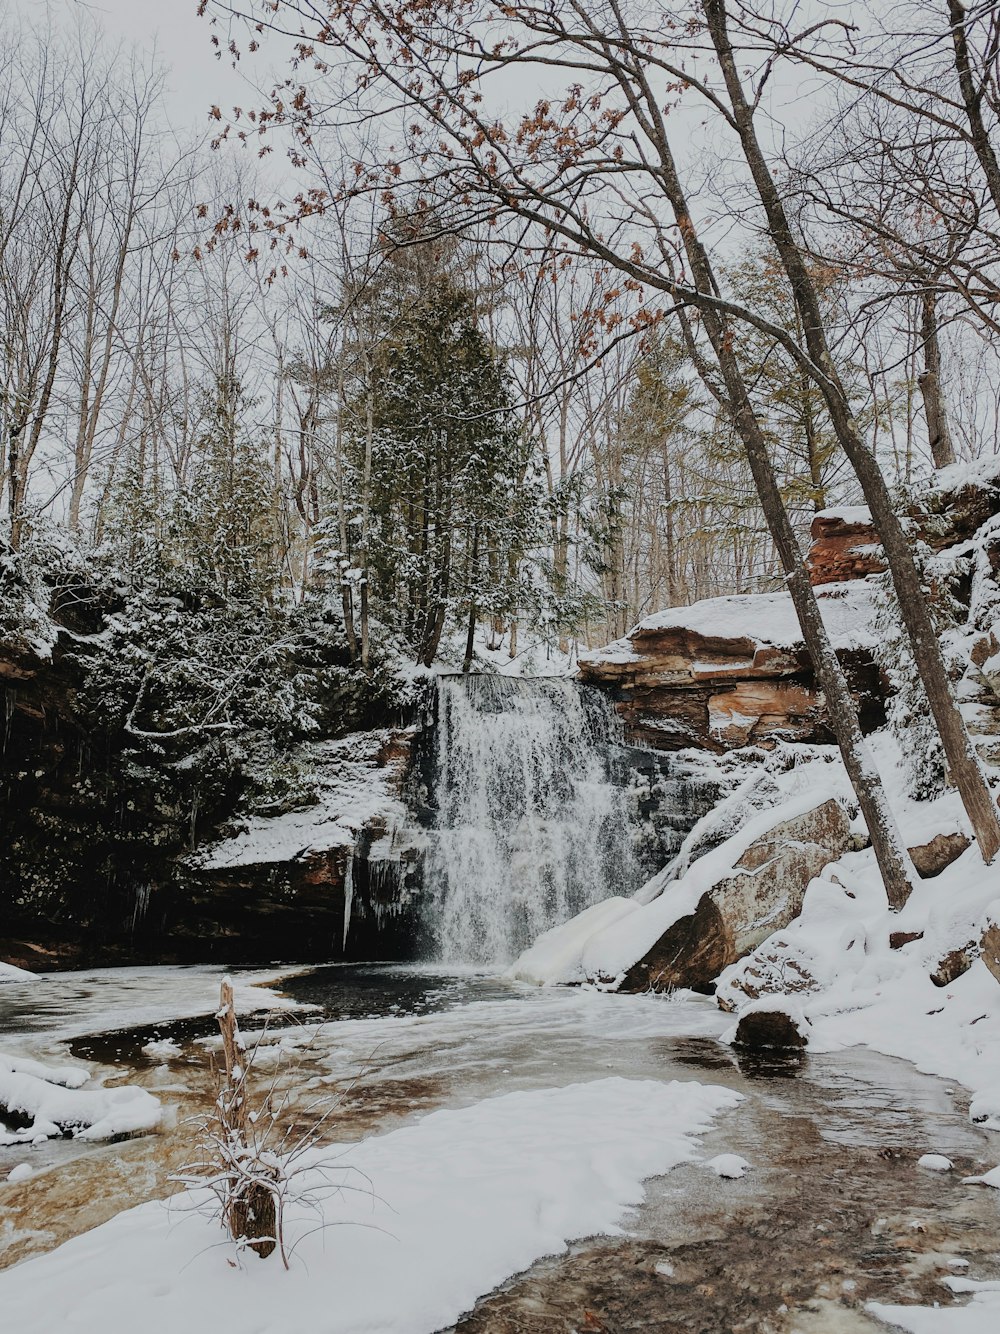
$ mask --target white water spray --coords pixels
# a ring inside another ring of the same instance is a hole
[[[608,774],[608,748],[621,743],[620,721],[604,696],[569,680],[509,678],[485,675],[441,679],[438,698],[438,734],[435,794],[438,818],[426,865],[427,917],[439,958],[451,962],[502,962],[512,959],[544,931],[609,895],[632,893],[642,879],[633,845],[626,794]]]

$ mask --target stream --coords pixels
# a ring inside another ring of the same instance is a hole
[[[959,1304],[941,1280],[950,1275],[999,1278],[997,1192],[961,1184],[961,1178],[994,1165],[997,1144],[969,1122],[963,1090],[863,1048],[788,1063],[739,1058],[717,1039],[731,1021],[704,997],[616,996],[585,990],[530,990],[483,971],[356,964],[286,972],[277,986],[287,1000],[313,1009],[272,1018],[259,1076],[286,1090],[323,1139],[350,1141],[438,1108],[463,1106],[508,1091],[559,1086],[616,1075],[634,1079],[689,1080],[732,1086],[746,1099],[701,1142],[704,1159],[723,1152],[742,1154],[753,1166],[742,1180],[723,1180],[695,1163],[648,1182],[646,1202],[625,1221],[621,1236],[577,1240],[562,1256],[546,1258],[484,1298],[454,1327],[466,1334],[623,1334],[628,1331],[832,1334],[885,1328],[863,1310],[868,1300]],[[0,1185],[0,1267],[46,1249],[144,1199],[174,1192],[168,1177],[191,1158],[192,1118],[204,1114],[214,1096],[212,1003],[221,969],[99,969],[0,987],[0,1039],[5,1050],[46,1059],[85,1061],[107,1082],[140,1082],[172,1109],[162,1133],[98,1147],[71,1140],[0,1150],[0,1184],[13,1163],[27,1159],[37,1170],[28,1183]],[[916,1167],[927,1151],[949,1156],[957,1170],[942,1175]],[[320,1120],[313,1109],[317,1090],[333,1100]],[[242,1026],[251,1033],[265,1022],[248,1015]],[[263,974],[244,974],[236,982],[263,981]]]

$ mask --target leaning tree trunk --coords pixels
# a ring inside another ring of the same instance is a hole
[[[836,435],[857,476],[883,545],[899,606],[953,780],[958,789],[985,862],[990,863],[1000,848],[1000,818],[953,695],[935,627],[907,536],[895,512],[886,483],[876,459],[863,440],[828,345],[818,295],[791,228],[776,182],[770,171],[756,135],[753,109],[746,99],[728,33],[725,0],[702,0],[708,29],[720,63],[743,152],[767,218],[769,234],[788,277],[802,324],[813,374],[824,395]]]
[[[859,723],[856,707],[824,623],[793,526],[787,513],[770,459],[766,439],[757,417],[736,355],[732,330],[713,302],[718,289],[711,264],[695,228],[665,132],[657,135],[660,181],[674,213],[696,289],[707,299],[699,312],[722,376],[723,387],[718,396],[731,416],[744,447],[767,523],[780,558],[800,627],[825,699],[828,717],[869,832],[890,905],[898,909],[905,903],[911,890],[911,865]],[[681,319],[696,366],[702,371],[703,362],[694,345],[687,319]],[[713,377],[704,371],[702,378],[713,393]]]

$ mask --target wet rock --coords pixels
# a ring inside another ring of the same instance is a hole
[[[910,856],[916,870],[923,879],[932,878],[940,874],[969,848],[971,840],[963,834],[955,832],[948,834],[937,834],[927,842],[909,849]]]
[[[796,817],[780,822],[748,847],[734,867],[701,897],[694,912],[679,918],[628,972],[620,988],[625,991],[666,990],[681,987],[709,991],[721,970],[742,958],[774,932],[789,924],[799,913],[808,883],[852,845],[847,813],[839,801],[831,799]]]
[[[808,1045],[808,1021],[797,1007],[790,1007],[778,1001],[760,1006],[752,1006],[740,1016],[733,1041],[735,1046],[752,1051],[775,1049],[784,1050],[800,1050]]]
[[[951,951],[941,959],[934,972],[930,975],[930,979],[935,986],[942,988],[949,985],[960,977],[970,969],[977,952],[972,944]]]

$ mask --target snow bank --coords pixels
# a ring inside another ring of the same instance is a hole
[[[642,620],[625,637],[603,648],[580,655],[580,662],[631,662],[637,660],[634,642],[637,638],[675,629],[709,639],[728,641],[745,639],[757,648],[798,649],[803,643],[799,623],[789,593],[779,592],[767,594],[732,595],[702,600],[691,605],[665,609]],[[873,600],[875,589],[871,583],[860,581],[827,585],[815,590],[822,615],[835,647],[839,649],[871,649],[877,641]]]
[[[0,984],[7,982],[26,982],[35,980],[36,975],[32,973],[9,964],[0,961]]]
[[[631,899],[613,897],[593,905],[569,920],[543,933],[530,948],[523,952],[506,973],[511,979],[544,986],[584,982],[588,980],[583,964],[583,955],[588,941],[639,908],[639,904]]]
[[[697,1157],[695,1137],[709,1128],[716,1115],[740,1102],[740,1094],[717,1087],[613,1078],[561,1088],[508,1094],[459,1111],[439,1111],[387,1135],[319,1154],[297,1180],[300,1190],[317,1190],[323,1161],[349,1189],[327,1192],[319,1219],[294,1199],[289,1208],[288,1231],[300,1240],[288,1275],[277,1262],[250,1258],[242,1270],[233,1267],[215,1224],[189,1208],[191,1198],[142,1205],[42,1256],[0,1273],[0,1303],[8,1326],[22,1334],[45,1334],[64,1326],[86,1334],[130,1334],[139,1320],[145,1334],[175,1334],[178,1329],[280,1330],[284,1334],[425,1334],[450,1325],[482,1295],[544,1254],[561,1254],[571,1238],[619,1231],[627,1208],[643,1200],[642,1179]]]
[[[754,995],[795,994],[812,1026],[810,1048],[831,1051],[857,1043],[910,1061],[921,1071],[959,1081],[975,1093],[970,1114],[980,1125],[1000,1129],[1000,1087],[997,1083],[996,1054],[1000,1049],[1000,985],[974,953],[988,908],[996,897],[996,868],[985,867],[973,846],[939,876],[917,883],[904,910],[890,914],[872,852],[849,853],[809,885],[800,917],[719,976],[717,994],[720,1001],[741,1015]],[[931,980],[945,956],[970,948],[971,965],[956,979],[940,987]]]
[[[88,1072],[80,1067],[49,1068],[35,1061],[0,1054],[0,1105],[11,1122],[28,1121],[27,1125],[14,1129],[0,1129],[0,1145],[28,1143],[69,1133],[80,1139],[103,1140],[154,1129],[159,1123],[162,1111],[159,1100],[139,1087],[131,1086],[87,1090],[80,1088],[88,1079]]]
[[[676,880],[674,862],[642,887],[631,900],[614,898],[603,901],[541,936],[509,969],[509,977],[543,986],[578,983],[589,980],[611,982],[622,977],[677,920],[694,911],[703,893],[732,873],[748,847],[777,825],[805,814],[831,797],[850,799],[842,766],[821,759],[770,776],[768,805],[762,810],[751,805],[742,787],[728,801],[737,803],[741,821],[725,841],[687,866]]]

